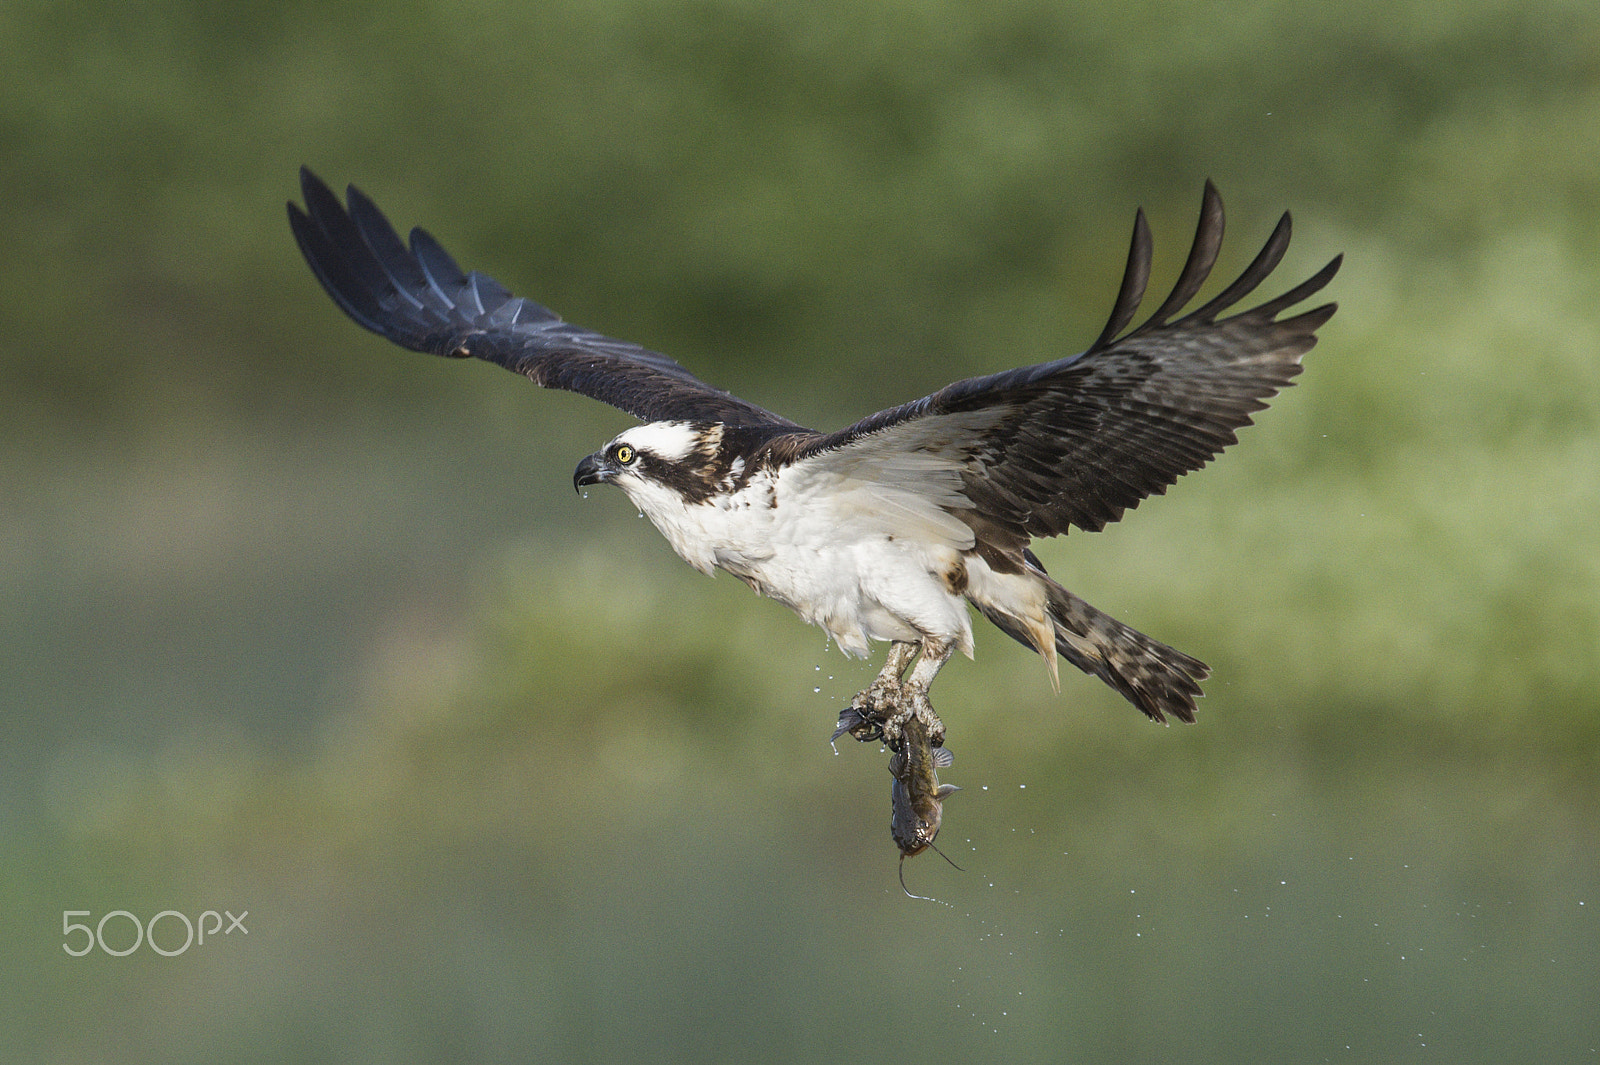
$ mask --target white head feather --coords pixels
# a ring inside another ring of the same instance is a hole
[[[645,424],[631,428],[615,437],[613,444],[626,444],[639,451],[651,454],[669,462],[679,462],[704,446],[706,439],[703,431],[686,422],[678,421],[665,421]]]

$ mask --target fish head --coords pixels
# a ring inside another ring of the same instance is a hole
[[[897,776],[892,785],[891,837],[904,856],[915,856],[932,845],[940,829],[942,821],[942,800],[957,789],[949,785],[942,786],[923,802]]]

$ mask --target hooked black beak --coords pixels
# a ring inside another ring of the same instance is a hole
[[[581,492],[582,487],[603,482],[607,479],[607,470],[599,456],[595,454],[591,454],[580,461],[574,472],[573,481],[575,490]]]

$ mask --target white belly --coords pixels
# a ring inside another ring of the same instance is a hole
[[[962,565],[962,552],[973,545],[971,529],[922,496],[871,482],[854,481],[827,473],[792,466],[776,476],[758,476],[740,492],[715,503],[686,506],[675,492],[645,489],[628,493],[685,560],[708,574],[718,567],[738,576],[757,591],[791,607],[803,620],[823,628],[847,655],[865,657],[872,641],[912,641],[929,634],[948,640],[969,656],[973,650],[970,618],[964,597],[952,591],[944,576]]]
[[[783,545],[755,566],[746,558],[730,559],[721,566],[745,580],[760,593],[788,605],[805,621],[823,628],[848,655],[866,657],[872,641],[914,641],[931,634],[952,641],[970,653],[971,629],[965,599],[951,593],[938,575],[959,562],[959,555],[949,547],[938,550],[939,559],[906,541],[890,541],[882,536],[821,547]]]

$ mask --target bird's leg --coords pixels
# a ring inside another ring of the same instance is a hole
[[[857,739],[864,742],[886,738],[884,723],[897,717],[904,721],[902,674],[920,647],[916,642],[896,641],[891,643],[884,667],[869,687],[858,693],[840,717],[834,740],[847,731]],[[899,731],[897,725],[892,745],[898,748]]]
[[[896,688],[901,686],[901,679],[908,665],[919,650],[919,643],[910,641],[893,641],[886,657],[885,664],[872,687],[885,686]]]
[[[904,722],[914,717],[923,722],[933,747],[942,746],[945,729],[929,699],[929,688],[937,674],[956,649],[954,643],[929,636],[922,640],[920,657],[900,689],[901,696],[898,712],[883,726],[885,737],[893,744],[899,739]]]

